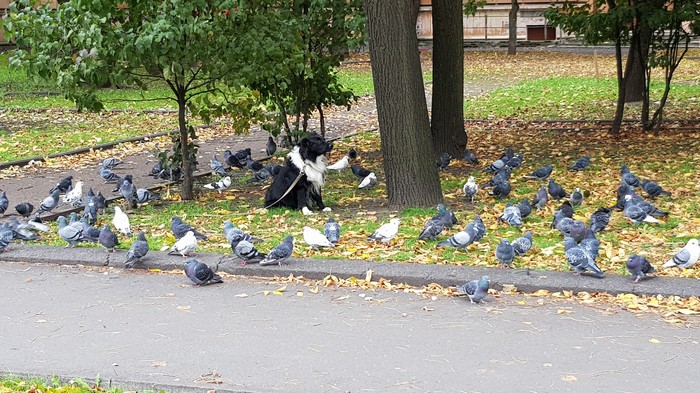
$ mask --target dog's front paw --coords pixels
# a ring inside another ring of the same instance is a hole
[[[333,210],[329,207],[326,207],[321,211],[326,212],[330,212]]]
[[[302,213],[305,215],[312,215],[313,213],[308,207],[304,206],[302,209]]]

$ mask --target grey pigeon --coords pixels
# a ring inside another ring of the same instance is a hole
[[[507,203],[504,210],[503,214],[499,218],[499,220],[508,224],[511,226],[519,227],[522,226],[522,220],[519,207]]]
[[[513,261],[515,253],[513,248],[509,241],[510,240],[503,238],[497,247],[495,253],[498,260],[500,264],[499,267],[509,267]]]
[[[495,173],[505,168],[506,166],[506,162],[502,159],[498,159],[490,164],[488,167],[484,168],[484,171],[488,172]]]
[[[64,216],[59,216],[57,222],[58,220],[58,235],[67,243],[66,247],[75,247],[79,243],[85,240],[83,236],[83,232],[82,228],[68,224]]]
[[[238,150],[234,154],[234,155],[237,159],[241,161],[245,161],[248,158],[252,157],[252,152],[251,148],[246,148]]]
[[[229,244],[243,240],[253,243],[264,241],[257,237],[251,235],[233,225],[231,221],[227,220],[223,224],[223,231],[227,241]]]
[[[582,248],[578,246],[573,238],[569,237],[565,237],[564,240],[566,250],[565,254],[567,261],[574,269],[576,276],[586,271],[590,271],[594,276],[600,278],[604,277],[604,273],[596,264],[592,257]]]
[[[184,271],[187,277],[197,286],[204,286],[209,284],[222,283],[223,281],[219,275],[213,272],[209,266],[193,258],[189,258],[185,263]]]
[[[61,193],[65,193],[72,189],[72,182],[73,176],[67,176],[59,181],[49,192],[50,194],[57,190]]]
[[[470,202],[473,203],[476,195],[477,195],[478,191],[478,185],[477,185],[473,176],[468,177],[468,181],[464,184],[463,189],[464,196],[470,199]]]
[[[651,198],[655,198],[659,196],[671,196],[672,194],[664,189],[659,185],[657,183],[650,180],[645,180],[640,183],[642,188]]]
[[[324,233],[326,237],[330,242],[334,244],[338,243],[341,229],[339,224],[330,216],[328,220],[324,227]]]
[[[25,223],[20,223],[14,216],[10,216],[7,222],[12,232],[13,238],[14,240],[31,241],[39,239],[39,236],[35,232],[39,230],[46,232],[48,231],[48,227],[43,224],[36,223],[32,221]],[[40,229],[39,225],[43,226]]]
[[[11,243],[13,241],[10,239],[0,238],[0,253],[7,251],[7,249]]]
[[[625,205],[625,198],[628,194],[634,196],[635,194],[634,188],[626,184],[622,183],[617,190],[617,201],[615,206],[612,206],[616,209],[622,211]]]
[[[515,239],[510,243],[513,248],[514,254],[518,256],[521,256],[527,253],[531,248],[533,244],[532,235],[532,231],[527,231],[524,235]]]
[[[635,194],[630,194],[631,203],[638,206],[644,210],[648,215],[655,217],[661,217],[668,216],[668,212],[659,209],[649,202],[645,200],[640,196]],[[624,197],[627,198],[627,196]]]
[[[266,152],[267,156],[271,156],[275,153],[277,149],[277,145],[273,137],[269,135],[266,145]]]
[[[473,165],[479,163],[479,161],[477,157],[474,152],[467,148],[462,159]]]
[[[625,198],[626,202],[623,211],[624,216],[628,218],[634,225],[638,224],[642,222],[653,223],[659,223],[661,222],[652,216],[647,214],[641,207],[633,203],[631,195],[626,195]]]
[[[121,183],[118,190],[121,196],[125,198],[127,205],[132,208],[137,208],[136,195],[136,189],[132,182],[127,179],[122,179]]]
[[[582,204],[584,197],[579,188],[575,188],[574,192],[571,193],[570,197],[570,201],[573,206],[578,206]]]
[[[121,177],[114,173],[111,169],[107,168],[100,167],[99,172],[100,176],[105,183],[111,183],[115,182],[119,184]]]
[[[511,186],[509,182],[508,181],[504,181],[502,182],[497,184],[490,190],[489,190],[488,194],[497,198],[506,198],[509,194],[511,190]]]
[[[621,164],[621,179],[622,183],[636,188],[641,186],[640,180],[633,174],[632,174],[628,168],[625,164]]]
[[[589,221],[589,227],[594,233],[598,233],[604,230],[607,226],[609,222],[611,215],[611,210],[605,207],[601,207],[592,214]]]
[[[553,170],[553,165],[548,165],[537,169],[530,174],[523,176],[525,178],[529,179],[544,180],[548,178],[551,174]]]
[[[626,263],[627,268],[631,275],[635,278],[634,282],[637,283],[648,274],[656,273],[656,270],[645,257],[634,254],[630,257]]]
[[[447,153],[443,153],[439,158],[437,161],[437,165],[439,170],[441,171],[447,169],[451,161],[451,156]]]
[[[556,213],[559,212],[560,214],[560,218],[563,217],[573,218],[573,216],[574,212],[573,207],[569,201],[564,201],[560,207],[555,210],[555,219],[557,215]],[[555,223],[553,223],[552,228],[556,227]]]
[[[194,229],[193,227],[183,221],[178,217],[173,217],[171,220],[171,230],[175,237],[178,240],[185,236],[188,231],[192,231],[194,235],[197,239],[203,240],[207,241],[208,237]]]
[[[574,225],[574,220],[568,217],[563,216],[561,212],[557,211],[555,214],[555,227],[561,234],[565,236],[569,236],[572,225]]]
[[[520,212],[521,218],[524,219],[530,215],[532,210],[532,207],[530,202],[528,198],[524,198],[517,206]]]
[[[223,152],[223,156],[226,163],[228,165],[231,167],[244,168],[246,164],[236,157],[236,155],[232,154],[230,150],[226,150]]]
[[[34,209],[34,206],[30,203],[26,202],[15,205],[15,209],[18,214],[25,218],[28,218],[31,214]]]
[[[119,159],[114,157],[109,157],[111,158],[106,158],[101,161],[100,165],[105,168],[111,169],[117,166],[123,162]]]
[[[506,169],[503,170],[495,173],[493,177],[487,182],[483,184],[482,183],[482,188],[491,188],[496,186],[497,184],[505,182],[509,180],[510,178],[510,170],[506,168]]]
[[[490,284],[489,276],[484,275],[480,280],[472,280],[461,286],[456,287],[457,291],[461,293],[466,294],[472,303],[483,303],[483,298],[487,295]]]
[[[90,225],[87,217],[83,216],[80,221],[83,227],[83,235],[85,240],[93,242],[98,242],[99,238],[100,230]]]
[[[586,155],[586,156],[579,158],[572,164],[567,168],[570,170],[576,171],[580,171],[584,170],[589,167],[590,161],[590,155]]]
[[[218,159],[216,155],[212,155],[211,159],[210,160],[210,167],[214,173],[222,177],[228,176],[227,175],[227,173],[223,165]]]
[[[486,232],[486,227],[483,221],[479,215],[476,215],[473,221],[474,223],[475,234],[474,241],[478,241],[480,240],[485,236]]]
[[[125,268],[131,268],[136,263],[141,261],[145,257],[149,250],[148,242],[143,231],[140,231],[137,236],[137,238],[132,244],[127,254],[126,261],[124,265]]]
[[[690,239],[685,246],[674,255],[670,260],[663,264],[663,268],[673,267],[677,267],[681,269],[691,268],[700,258],[700,247],[697,239]]]
[[[589,228],[586,232],[585,236],[580,242],[580,247],[583,248],[595,261],[598,257],[599,253],[600,243],[596,237],[594,232]]]
[[[271,171],[269,166],[265,166],[264,168],[260,170],[255,172],[252,177],[248,182],[265,182],[273,178],[274,177]]]
[[[88,221],[92,226],[96,223],[98,214],[97,204],[93,201],[91,201],[84,207],[83,214],[84,217],[87,217]]]
[[[37,209],[37,213],[40,214],[43,212],[49,212],[53,210],[58,204],[60,190],[56,188],[53,192],[42,201],[38,210]]]
[[[522,163],[523,159],[523,155],[519,153],[507,161],[506,164],[507,167],[513,169],[513,170],[519,168]]]
[[[243,261],[243,265],[250,263],[258,263],[266,257],[266,254],[260,253],[253,243],[245,240],[241,240],[235,243],[231,243],[232,250],[235,255]]]
[[[294,246],[294,238],[290,235],[285,238],[283,242],[271,250],[264,259],[260,261],[260,265],[265,266],[277,264],[281,266],[283,261],[290,257],[292,255]]]
[[[579,244],[584,238],[588,229],[583,222],[578,220],[574,220],[571,224],[568,235],[574,239]]]
[[[99,243],[109,252],[114,252],[115,247],[120,244],[118,237],[109,227],[106,223],[100,231],[98,239]]]
[[[9,206],[9,201],[4,190],[3,192],[0,192],[0,217],[2,217],[8,208]]]
[[[257,160],[253,160],[252,157],[248,156],[247,158],[246,156],[246,168],[254,172],[258,171],[264,168],[264,165]]]
[[[440,217],[429,219],[425,224],[421,233],[418,238],[418,240],[435,240],[442,232],[445,228],[445,223]]]
[[[548,200],[548,195],[545,187],[541,186],[539,190],[537,192],[533,199],[532,206],[536,207],[538,210],[542,210],[546,204]]]
[[[143,188],[138,188],[136,191],[136,202],[140,204],[148,203],[148,202],[160,199],[160,195],[152,192],[147,189]]]
[[[456,233],[448,239],[437,244],[436,247],[454,247],[460,249],[464,249],[475,241],[476,236],[476,232],[474,223],[470,222],[464,229]]]
[[[558,201],[563,198],[567,197],[568,193],[558,184],[552,179],[549,179],[548,185],[547,188],[550,196],[554,199]]]
[[[454,224],[460,224],[453,211],[447,209],[444,204],[441,203],[437,205],[438,212],[439,213],[432,217],[434,219],[441,218],[444,223],[446,228],[451,228]]]

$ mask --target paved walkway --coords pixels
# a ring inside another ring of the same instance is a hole
[[[0,263],[1,287],[0,369],[4,373],[28,373],[102,379],[103,384],[113,383],[140,390],[153,386],[171,391],[324,392],[495,392],[518,391],[549,392],[652,392],[693,391],[694,378],[688,378],[699,354],[700,331],[666,324],[651,316],[638,316],[625,312],[612,313],[572,303],[515,296],[501,299],[487,298],[487,304],[474,305],[462,298],[427,299],[411,293],[384,291],[372,292],[342,288],[313,288],[291,283],[277,295],[273,293],[282,284],[228,277],[224,284],[195,289],[182,274],[149,274],[118,269],[61,267],[32,264]]]

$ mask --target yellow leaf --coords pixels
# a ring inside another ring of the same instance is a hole
[[[150,272],[158,273],[161,272],[161,269],[155,268],[151,268],[147,270]]]
[[[282,296],[283,294],[284,293],[278,290],[271,292],[275,295]]]
[[[286,290],[287,286],[285,285],[275,290],[275,292],[282,292]]]
[[[570,314],[574,312],[571,310],[563,309],[559,309],[558,311],[557,309],[557,314]]]
[[[317,294],[319,292],[319,288],[320,287],[316,286],[315,287],[310,289],[309,292],[314,293],[312,294]]]
[[[685,315],[695,315],[700,314],[700,312],[688,309],[678,309],[678,312]]]
[[[266,296],[270,294],[272,292],[265,290],[267,291],[263,291],[263,294]]]
[[[297,291],[296,296],[301,297],[305,296],[304,295],[304,293],[300,291]]]

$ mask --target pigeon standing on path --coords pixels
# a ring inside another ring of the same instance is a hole
[[[264,259],[267,256],[264,254],[259,252],[255,245],[248,241],[244,240],[239,240],[241,241],[231,243],[232,250],[236,256],[242,260],[242,265],[245,265],[249,263],[257,263]]]
[[[15,205],[15,209],[19,215],[20,214],[23,218],[28,218],[31,214],[34,209],[34,206],[30,203],[26,202]]]
[[[219,275],[213,272],[209,266],[193,258],[189,258],[185,263],[184,271],[187,277],[197,286],[204,286],[209,284],[222,283],[223,281]]]
[[[284,241],[270,251],[264,259],[260,263],[261,266],[265,266],[277,264],[281,266],[283,261],[284,261],[292,255],[294,246],[294,240],[292,236],[288,235],[284,240]]]
[[[72,189],[65,194],[63,198],[63,202],[70,205],[70,206],[75,207],[82,205],[83,201],[83,195],[82,191],[83,183],[82,181],[78,181],[73,189]]]
[[[228,176],[227,175],[227,173],[223,165],[218,159],[216,155],[212,155],[211,159],[210,160],[210,167],[214,173],[222,177]]]
[[[483,300],[487,294],[490,285],[490,281],[489,276],[484,275],[480,280],[474,280],[470,281],[463,285],[457,287],[458,292],[466,294],[472,303],[483,303]]]
[[[673,267],[677,267],[681,269],[690,268],[697,262],[700,257],[700,246],[697,239],[690,239],[684,247],[673,256],[670,260],[663,264],[663,268]]]
[[[637,283],[648,274],[656,273],[656,270],[645,257],[634,254],[627,260],[626,266],[631,275],[635,278],[634,282]]]
[[[271,156],[275,153],[277,149],[277,145],[273,137],[269,136],[267,141],[266,144],[266,152],[267,156]]]
[[[52,193],[57,190],[61,193],[65,193],[69,191],[72,187],[72,182],[73,176],[67,176],[59,181],[48,193]]]
[[[578,246],[573,238],[569,237],[565,237],[564,240],[566,250],[565,254],[567,261],[574,269],[576,276],[586,271],[592,272],[595,277],[602,278],[604,277],[604,273],[596,264],[592,257],[583,249]]]
[[[51,194],[44,199],[40,205],[39,209],[37,210],[37,214],[41,214],[43,212],[50,212],[58,205],[60,189],[55,189]]]
[[[127,254],[126,261],[124,265],[125,268],[131,268],[136,263],[141,261],[145,257],[149,250],[149,246],[144,232],[140,231],[137,236],[137,238],[132,244]]]

